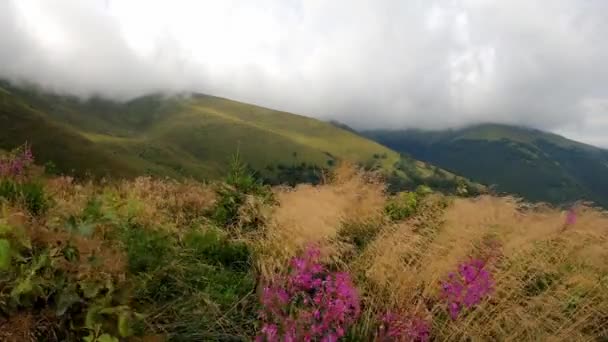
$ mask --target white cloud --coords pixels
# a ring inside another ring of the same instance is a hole
[[[34,80],[54,89],[84,95],[98,93],[123,99],[156,90],[189,90],[200,91],[318,117],[333,117],[359,127],[399,127],[444,128],[483,122],[522,124],[564,133],[588,142],[608,146],[608,137],[596,129],[608,114],[603,110],[589,110],[589,99],[602,103],[608,99],[608,69],[604,65],[608,57],[608,47],[604,42],[608,29],[608,2],[601,0],[504,1],[476,0],[367,0],[263,0],[254,2],[243,0],[209,1],[183,0],[165,1],[135,0],[4,0],[0,8],[0,76]]]

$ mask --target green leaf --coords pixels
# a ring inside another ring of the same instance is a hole
[[[85,222],[78,225],[78,226],[77,230],[79,234],[83,236],[88,237],[92,236],[93,233],[95,228],[95,224]]]
[[[77,248],[71,245],[67,245],[62,251],[62,253],[64,257],[67,261],[74,262],[78,260],[79,258],[79,252]]]
[[[104,308],[100,310],[99,311],[100,314],[118,314],[124,311],[128,311],[129,309],[129,307],[125,305],[121,305],[119,306]]]
[[[77,220],[75,216],[74,215],[70,215],[66,221],[65,224],[67,230],[71,233],[72,233],[76,230],[77,224]]]
[[[81,281],[79,284],[83,293],[86,299],[87,298],[92,298],[96,297],[104,286],[101,284],[97,282],[93,282]]]
[[[85,327],[88,329],[95,330],[95,328],[99,325],[98,322],[100,306],[93,306],[88,309],[88,310],[85,317]]]
[[[9,241],[5,239],[0,239],[0,270],[6,270],[10,267],[11,263],[11,246]]]
[[[12,227],[7,224],[4,222],[0,222],[0,236],[5,236],[12,232]]]
[[[21,295],[26,294],[33,292],[33,284],[30,277],[27,278],[23,279],[17,281],[17,285],[13,288],[10,295],[11,297],[12,298],[18,302]]]
[[[119,342],[118,338],[112,336],[108,334],[103,334],[97,338],[97,342]]]
[[[130,324],[130,313],[127,311],[123,311],[119,313],[118,318],[118,331],[121,337],[126,337],[131,336],[132,332]]]
[[[71,285],[66,288],[59,294],[57,302],[57,306],[56,311],[58,316],[62,315],[74,304],[80,302],[80,298],[77,293],[75,285]]]

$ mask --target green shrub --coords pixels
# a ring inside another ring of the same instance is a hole
[[[249,269],[250,254],[245,244],[228,239],[225,232],[218,229],[187,232],[180,241],[161,234],[141,229],[130,234],[127,245],[131,273],[130,277],[135,290],[135,300],[138,309],[148,315],[145,324],[148,333],[161,333],[172,340],[247,340],[247,336],[253,336],[256,298],[254,292],[256,281]]]
[[[31,214],[38,216],[44,214],[47,210],[50,204],[49,198],[45,195],[43,184],[36,182],[29,182],[21,183],[8,179],[4,179],[0,181],[0,198],[3,198],[14,204],[19,203],[23,204]]]
[[[210,214],[213,221],[218,225],[224,227],[234,227],[238,225],[239,221],[240,208],[246,203],[248,196],[253,196],[259,198],[265,203],[272,203],[272,193],[270,188],[262,184],[240,159],[238,153],[232,159],[229,173],[225,180],[224,184],[220,185],[216,190],[217,198],[215,205]],[[254,220],[246,227],[240,227],[250,230],[258,229],[258,222]]]
[[[243,271],[248,269],[250,265],[250,255],[248,247],[244,242],[230,241],[222,231],[211,228],[203,232],[192,231],[187,234],[184,239],[184,247],[191,251],[192,255],[196,258],[203,260],[212,265],[223,266],[227,267],[231,269]]]
[[[526,273],[523,280],[524,286],[523,288],[526,296],[531,297],[537,296],[548,290],[558,279],[559,277],[557,274],[548,272],[540,271],[530,271]]]
[[[43,185],[39,183],[33,183],[29,182],[21,185],[21,194],[23,202],[28,210],[34,215],[38,216],[44,214],[47,210],[49,206],[49,201],[44,191]]]
[[[131,326],[137,315],[130,308],[128,301],[129,296],[118,290],[121,286],[120,281],[105,273],[92,273],[83,278],[74,270],[91,261],[80,259],[77,254],[67,253],[56,247],[51,249],[43,245],[34,245],[25,237],[10,227],[4,227],[1,234],[0,245],[0,285],[0,315],[9,316],[25,311],[40,323],[32,327],[31,334],[37,340],[98,341],[101,336],[114,339],[131,335]],[[11,262],[5,263],[7,257]]]
[[[425,185],[420,185],[416,188],[415,192],[418,197],[424,197],[432,193],[433,193],[433,191],[429,186]]]
[[[157,230],[149,229],[135,225],[128,225],[124,229],[123,238],[128,259],[128,267],[130,272],[136,274],[140,273],[151,272],[168,264],[172,259],[174,255],[173,238],[169,235],[163,232]]]
[[[1,180],[0,181],[0,197],[5,199],[10,202],[16,202],[20,195],[19,186],[19,184],[18,183],[8,179],[3,179]]]
[[[402,192],[397,195],[391,199],[385,207],[385,212],[390,219],[394,221],[402,220],[412,215],[416,212],[419,203],[417,194],[413,192]]]
[[[52,161],[48,161],[43,165],[44,167],[44,172],[46,175],[53,176],[60,175],[60,171],[56,164]]]
[[[339,230],[338,235],[340,240],[350,243],[356,247],[358,251],[362,251],[366,246],[376,238],[382,227],[382,223],[370,221],[371,222],[345,222]]]
[[[81,215],[82,220],[87,221],[92,221],[101,220],[104,216],[102,208],[102,201],[97,197],[93,197],[88,199],[84,209]]]

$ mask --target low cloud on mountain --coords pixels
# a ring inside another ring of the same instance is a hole
[[[53,90],[86,96],[97,94],[123,99],[154,91],[199,91],[322,118],[334,118],[358,128],[447,128],[482,122],[494,122],[525,125],[553,131],[594,144],[608,147],[608,66],[608,47],[603,40],[608,34],[608,2],[602,0],[506,1],[473,0],[449,1],[360,1],[234,0],[230,1],[58,0],[9,0],[0,2],[0,77],[39,83]]]

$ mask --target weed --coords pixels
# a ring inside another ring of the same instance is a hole
[[[217,190],[217,200],[215,205],[211,212],[211,216],[215,223],[222,227],[234,227],[238,226],[239,222],[246,222],[238,227],[247,230],[254,230],[260,227],[264,220],[256,219],[252,219],[240,220],[242,211],[241,208],[248,203],[248,198],[252,197],[257,197],[262,199],[264,203],[268,203],[272,202],[272,193],[268,187],[263,185],[261,181],[257,180],[244,163],[240,160],[238,152],[233,158],[230,165],[230,171],[223,184],[220,185]]]
[[[383,228],[383,223],[375,220],[369,220],[371,221],[357,222],[350,221],[344,222],[338,232],[339,240],[349,243],[355,246],[358,251],[362,251],[367,245],[373,241]]]
[[[404,219],[414,214],[418,206],[418,196],[413,192],[402,192],[394,197],[391,201],[389,201],[385,208],[385,212],[390,219],[394,221],[399,221]]]
[[[29,181],[25,182],[17,182],[10,179],[2,179],[0,182],[0,198],[3,198],[13,204],[20,204],[26,207],[29,212],[35,216],[39,216],[45,213],[48,209],[50,205],[50,201],[45,193],[43,185],[38,182],[33,182]]]

